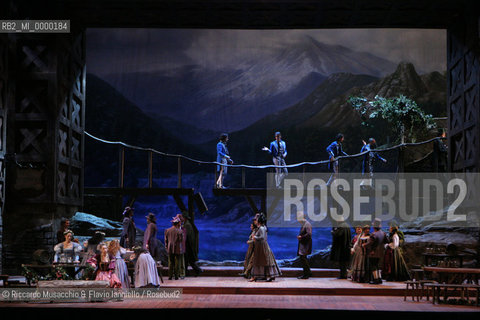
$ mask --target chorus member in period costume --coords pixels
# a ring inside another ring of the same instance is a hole
[[[64,231],[64,236],[65,240],[62,242],[55,245],[54,250],[55,253],[53,263],[79,263],[79,253],[84,250],[81,245],[73,241],[73,231],[69,230]]]
[[[360,236],[362,232],[362,227],[360,226],[355,226],[355,234],[353,238],[352,237],[351,248],[351,257],[350,262],[351,260],[350,270],[349,268],[347,272],[348,276],[346,277],[350,277],[352,273],[352,269],[351,267],[353,263],[353,261],[355,257],[355,252],[354,248],[355,244]]]
[[[172,280],[173,276],[178,281],[180,273],[179,266],[179,261],[181,249],[183,234],[180,228],[180,220],[174,218],[172,221],[173,226],[165,230],[165,246],[168,254],[169,276],[169,280]]]
[[[204,271],[197,265],[198,258],[199,238],[199,234],[198,230],[195,225],[191,220],[192,218],[187,211],[183,211],[182,215],[185,219],[184,226],[185,230],[184,235],[186,232],[185,249],[184,259],[185,263],[185,269],[187,272],[189,264],[191,266],[194,272],[194,276],[197,276]]]
[[[275,259],[274,255],[269,246],[267,240],[267,234],[266,219],[264,214],[260,214],[255,222],[258,229],[254,236],[254,247],[252,267],[251,273],[252,277],[249,281],[255,281],[260,278],[267,279],[265,280],[269,282],[275,280],[275,277],[281,275],[280,269],[279,269]]]
[[[245,257],[244,263],[244,267],[243,271],[240,275],[248,279],[249,279],[251,275],[251,271],[253,264],[254,241],[254,237],[257,230],[256,226],[254,221],[253,220],[250,226],[250,233],[248,241],[247,239],[248,248]]]
[[[352,250],[353,248],[353,247],[360,236],[362,232],[362,226],[358,226],[358,224],[355,228],[355,235],[352,239]]]
[[[136,227],[134,221],[133,214],[134,216],[134,208],[128,207],[126,207],[123,213],[124,218],[122,223],[123,225],[123,229],[121,235],[120,241],[120,245],[125,248],[130,249],[134,247],[135,245],[136,231]]]
[[[100,253],[95,256],[88,261],[92,266],[96,267],[96,276],[95,281],[108,281],[111,288],[121,288],[122,284],[120,280],[115,273],[115,260],[114,256],[110,255],[108,252],[108,248],[106,244],[102,244],[100,248]]]
[[[275,136],[275,140],[271,142],[269,148],[263,146],[262,150],[267,151],[272,155],[273,159],[273,164],[276,166],[286,166],[285,159],[287,155],[286,143],[282,139],[281,133],[276,131]],[[280,188],[283,180],[288,173],[287,167],[275,167],[276,175],[275,173],[276,188]]]
[[[312,251],[312,227],[310,223],[306,220],[303,212],[297,212],[297,220],[301,225],[300,231],[297,237],[298,241],[298,245],[297,254],[300,258],[300,261],[302,265],[303,270],[303,274],[297,278],[302,279],[307,279],[312,276],[312,274],[309,263],[307,257]]]
[[[381,273],[379,267],[380,260],[384,257],[385,252],[385,248],[384,246],[387,241],[387,235],[381,229],[381,220],[377,218],[374,220],[373,225],[374,232],[370,235],[369,239],[366,244],[361,245],[366,249],[366,253],[369,261],[369,265],[372,271],[373,280],[369,282],[372,284],[382,284]]]
[[[158,274],[157,266],[155,261],[150,254],[149,251],[141,247],[135,247],[134,249],[135,257],[134,261],[135,265],[135,288],[148,287],[160,287],[160,278]]]
[[[155,215],[153,213],[149,213],[146,217],[147,221],[147,227],[144,234],[143,247],[149,251],[152,257],[156,260],[160,260],[160,250],[158,241],[156,237],[158,228],[157,228]]]
[[[54,247],[55,254],[53,264],[62,263],[68,263],[66,264],[75,263],[79,263],[79,257],[80,253],[83,249],[81,245],[73,241],[74,235],[71,230],[66,230],[64,233],[65,240]],[[72,279],[78,278],[79,275],[78,268],[79,267],[69,266],[64,268]]]
[[[368,180],[364,180],[361,185],[373,186],[373,181],[372,181],[374,173],[374,164],[375,158],[385,163],[388,161],[382,157],[376,152],[370,151],[376,148],[376,141],[374,138],[370,138],[366,144],[364,141],[364,144],[360,152],[360,153],[367,152],[364,156],[362,162],[362,175],[368,175]]]
[[[351,252],[351,232],[350,228],[346,222],[342,219],[341,221],[335,222],[335,226],[333,227],[331,232],[332,236],[332,244],[330,256],[330,260],[335,261],[339,263],[340,270],[340,274],[339,279],[347,279],[347,267],[349,264]]]
[[[217,144],[216,151],[217,149],[217,162],[224,164],[232,164],[233,162],[229,154],[227,147],[227,143],[229,139],[228,134],[224,133],[220,135],[220,140]],[[216,182],[216,188],[224,188],[223,182],[228,170],[228,166],[218,165],[217,166],[218,178]]]
[[[363,283],[369,283],[371,276],[368,261],[366,254],[366,250],[363,246],[363,244],[367,243],[370,237],[370,225],[366,225],[362,228],[364,229],[360,228],[361,234],[357,238],[353,246],[352,251],[351,277],[352,281]]]
[[[130,288],[130,279],[127,266],[123,258],[126,253],[126,249],[121,247],[118,240],[111,240],[108,246],[108,250],[109,256],[113,257],[115,265],[114,272],[115,274],[121,282],[123,288],[125,289]]]
[[[182,233],[182,245],[181,247],[179,259],[180,279],[184,279],[186,275],[186,270],[185,255],[186,249],[187,231],[185,227],[185,222],[186,220],[183,214],[178,214],[175,218],[180,220],[180,229]]]
[[[81,265],[84,266],[86,265],[87,261],[96,255],[100,252],[100,248],[104,243],[104,241],[105,233],[100,231],[96,231],[94,235],[91,238],[84,242],[84,249],[85,253],[82,260]]]
[[[336,140],[329,145],[326,149],[328,156],[330,160],[329,164],[329,168],[332,172],[332,173],[327,183],[327,185],[329,185],[336,179],[339,172],[339,166],[338,157],[341,156],[348,156],[348,154],[343,151],[342,144],[344,140],[344,135],[340,133],[336,135]]]
[[[407,266],[404,260],[400,243],[400,239],[397,225],[391,225],[389,231],[390,232],[389,239],[389,243],[385,245],[386,251],[385,249],[384,264],[383,262],[382,276],[388,281],[402,281],[409,280],[410,277]]]

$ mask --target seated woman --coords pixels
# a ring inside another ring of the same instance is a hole
[[[130,280],[128,272],[127,266],[122,256],[126,254],[126,249],[121,247],[118,240],[111,240],[108,246],[108,250],[109,254],[115,258],[115,266],[114,273],[120,280],[124,289],[130,288]]]
[[[53,263],[79,263],[79,253],[83,250],[82,246],[77,243],[72,241],[73,239],[73,232],[70,230],[66,230],[64,233],[65,241],[55,245],[54,250],[55,254]]]
[[[160,279],[158,273],[157,267],[155,261],[152,257],[147,249],[139,247],[134,248],[136,264],[135,265],[135,288],[146,287],[160,287]]]
[[[83,250],[82,246],[75,242],[73,242],[73,232],[70,230],[66,230],[63,234],[65,238],[64,241],[55,245],[54,250],[55,253],[53,263],[54,265],[60,263],[79,263],[79,253]],[[65,267],[65,270],[72,279],[78,277],[78,268],[74,267]]]
[[[100,253],[94,257],[90,258],[88,262],[93,266],[96,267],[96,276],[95,281],[99,281],[103,280],[109,282],[111,288],[121,288],[122,284],[121,282],[115,273],[115,258],[108,253],[108,249],[106,243],[100,247]]]

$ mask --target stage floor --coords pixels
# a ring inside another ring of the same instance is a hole
[[[183,280],[166,280],[161,288],[183,288],[183,294],[180,299],[167,300],[163,299],[126,299],[122,301],[116,301],[85,303],[0,303],[0,308],[12,308],[16,310],[24,309],[44,311],[51,308],[68,309],[114,309],[127,311],[137,309],[167,309],[171,310],[180,309],[184,310],[215,309],[228,310],[243,309],[283,310],[304,310],[389,312],[393,311],[410,312],[424,312],[440,314],[446,312],[452,313],[459,312],[476,313],[480,312],[480,307],[476,307],[453,305],[434,305],[424,298],[420,302],[412,301],[410,296],[405,302],[403,297],[405,286],[403,282],[385,282],[381,285],[360,284],[347,280],[342,280],[334,278],[311,278],[307,280],[301,280],[294,278],[281,277],[272,282],[259,281],[254,283],[240,277],[209,277],[189,277]]]

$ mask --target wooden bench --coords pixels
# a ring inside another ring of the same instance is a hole
[[[471,300],[470,299],[470,291],[476,291],[476,306],[479,306],[480,285],[472,284],[462,284],[428,283],[424,286],[432,289],[432,302],[434,305],[436,301],[440,305],[440,298],[443,288],[443,303],[447,303],[449,295],[449,289],[453,289],[454,294],[457,290],[460,291],[460,298],[462,299],[466,297],[467,301]]]

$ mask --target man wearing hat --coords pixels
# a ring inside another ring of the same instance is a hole
[[[382,282],[379,266],[380,259],[384,257],[385,251],[385,246],[384,246],[387,242],[387,237],[386,233],[381,230],[381,220],[377,218],[373,222],[373,226],[374,232],[371,234],[369,240],[362,246],[366,249],[366,253],[369,260],[369,264],[372,271],[373,280],[369,282],[372,284],[381,284]]]
[[[180,228],[180,219],[174,217],[172,221],[173,226],[165,230],[165,244],[166,250],[168,254],[169,276],[170,281],[174,276],[177,281],[180,274],[180,257],[181,249],[183,234]]]
[[[155,260],[159,260],[159,255],[158,250],[159,252],[157,237],[156,239],[157,234],[157,230],[156,219],[155,215],[152,213],[150,213],[146,216],[147,220],[147,227],[144,234],[143,247],[145,249],[149,251],[151,255]]]
[[[121,235],[120,242],[120,246],[124,247],[125,248],[131,249],[135,246],[136,230],[135,224],[133,218],[134,208],[126,207],[123,213],[124,218],[123,219],[123,229]]]

